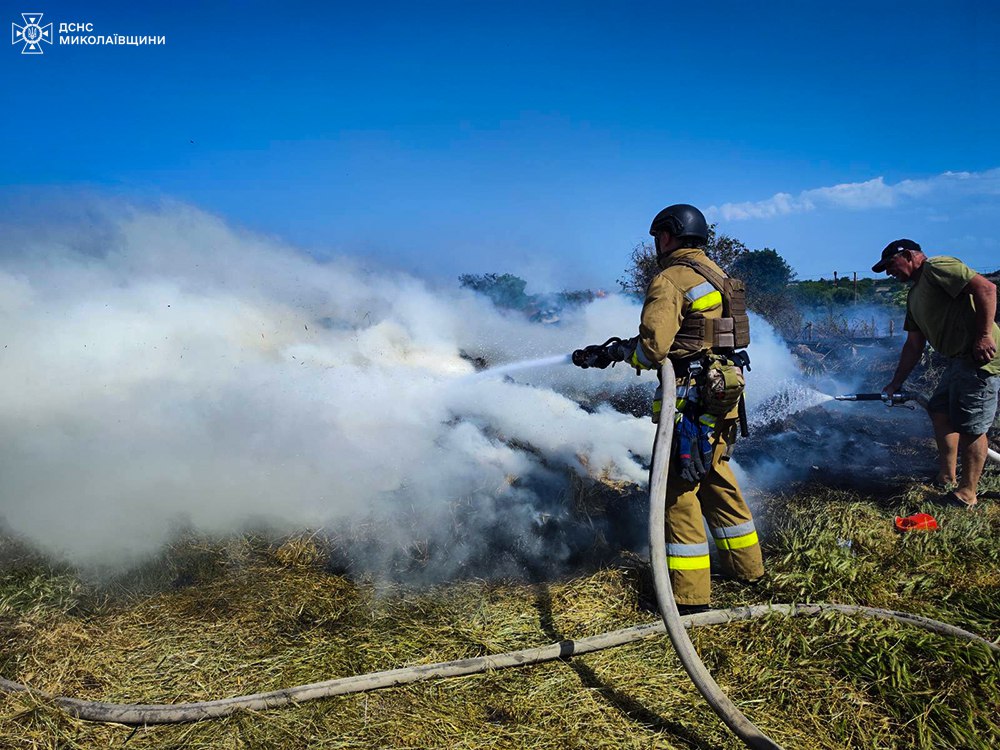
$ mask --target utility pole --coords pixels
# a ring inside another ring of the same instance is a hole
[[[854,296],[854,302],[857,303],[858,299],[858,289],[857,276],[857,272],[853,272]]]

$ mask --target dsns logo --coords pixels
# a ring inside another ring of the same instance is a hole
[[[40,25],[44,13],[21,13],[22,17],[25,23],[24,27],[12,22],[12,45],[23,43],[21,54],[43,54],[42,43],[52,44],[53,35],[52,30],[53,24]]]

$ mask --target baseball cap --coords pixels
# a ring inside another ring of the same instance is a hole
[[[889,260],[896,255],[904,251],[922,252],[919,244],[909,239],[898,239],[888,244],[882,251],[880,261],[871,267],[873,272],[883,272]]]

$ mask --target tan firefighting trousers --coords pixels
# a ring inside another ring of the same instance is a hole
[[[687,482],[677,475],[672,461],[668,481],[666,503],[666,531],[668,564],[676,603],[692,605],[708,604],[710,600],[710,559],[703,514],[714,538],[723,572],[739,579],[750,581],[761,577],[764,573],[761,552],[752,516],[727,460],[723,460],[729,446],[735,439],[738,420],[721,420],[717,428],[711,469],[698,485]]]

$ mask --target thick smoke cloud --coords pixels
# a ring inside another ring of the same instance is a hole
[[[556,330],[502,316],[483,299],[455,290],[440,290],[388,269],[372,273],[345,259],[322,263],[271,240],[246,234],[190,207],[173,206],[156,211],[110,209],[90,223],[39,231],[9,231],[0,253],[0,316],[3,326],[0,402],[4,449],[0,454],[5,524],[49,550],[80,563],[128,560],[157,549],[179,523],[214,533],[259,520],[286,528],[328,526],[377,513],[392,519],[402,506],[418,508],[427,520],[463,497],[488,505],[503,495],[530,505],[530,492],[516,488],[518,479],[559,469],[608,473],[612,479],[641,482],[649,441],[649,425],[605,408],[589,414],[551,389],[487,378],[467,378],[475,370],[460,352],[501,361],[561,353],[634,323],[634,309],[620,300],[603,301]],[[598,387],[597,379],[571,372],[561,377],[579,391]]]
[[[133,562],[158,549],[180,525],[215,534],[262,522],[278,529],[341,528],[377,517],[381,544],[403,548],[415,538],[433,536],[461,504],[473,507],[480,523],[526,539],[568,473],[644,484],[652,434],[650,422],[603,407],[586,411],[576,402],[639,382],[627,367],[588,373],[566,365],[515,372],[513,379],[474,374],[474,356],[495,364],[565,353],[613,334],[633,335],[638,306],[618,296],[596,301],[555,326],[534,325],[497,311],[489,302],[466,291],[435,288],[391,269],[344,259],[322,262],[271,239],[243,232],[189,206],[171,205],[154,210],[105,205],[85,221],[45,229],[10,226],[0,248],[0,317],[3,333],[0,381],[2,516],[7,527],[52,553],[84,565]],[[782,373],[767,373],[781,345],[764,337],[754,367],[753,399],[761,401],[780,384]]]

